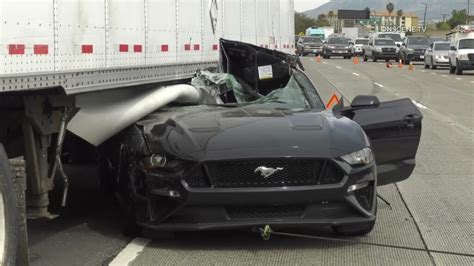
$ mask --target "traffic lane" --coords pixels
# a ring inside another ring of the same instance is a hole
[[[466,122],[457,119],[455,115],[448,116],[437,111],[439,106],[434,105],[429,108],[420,108],[424,116],[422,136],[417,156],[417,166],[413,175],[407,180],[398,184],[400,190],[422,233],[424,239],[429,247],[433,249],[472,254],[472,235],[474,206],[471,189],[474,175],[472,154],[474,154],[472,129],[461,125]],[[341,93],[349,98],[359,94],[373,94],[384,100],[425,95],[424,89],[412,90],[407,90],[405,82],[392,82],[401,78],[399,74],[391,69],[387,70],[374,64],[361,67],[352,65],[343,61],[332,61],[334,62],[315,66],[307,61],[307,74],[317,82],[323,72],[326,79],[331,80]],[[461,90],[445,101],[458,101],[465,96]],[[353,81],[354,77],[349,74],[357,68],[363,81]],[[440,98],[444,91],[437,89],[430,93],[430,98]],[[467,108],[455,111],[472,113],[472,109]],[[375,83],[379,84],[379,89],[371,89]],[[367,73],[369,68],[373,72]],[[359,86],[356,90],[352,86]],[[468,106],[472,108],[472,101]]]
[[[346,264],[348,260],[355,265],[400,264],[405,264],[415,263],[421,265],[432,265],[432,261],[427,252],[414,250],[424,248],[423,241],[419,235],[414,221],[405,207],[397,189],[393,184],[380,188],[379,193],[391,203],[391,207],[378,200],[378,213],[377,222],[373,231],[368,235],[361,237],[345,238],[355,241],[360,241],[375,244],[373,245],[366,245],[358,243],[345,243],[288,237],[272,236],[269,241],[263,241],[259,234],[243,231],[208,231],[189,233],[177,233],[175,239],[151,239],[151,243],[145,245],[136,258],[134,253],[131,257],[132,265],[173,264],[178,265],[189,264],[198,265],[253,264],[302,265],[306,264],[325,265],[333,265]],[[306,227],[302,229],[286,229],[281,231],[303,234],[337,237],[329,227],[317,228]],[[119,254],[122,260],[113,262],[117,265],[122,265],[130,263]],[[406,248],[404,249],[383,247],[379,245],[393,245]]]
[[[28,231],[31,265],[101,265],[112,258],[127,245],[130,239],[123,234],[124,220],[115,202],[109,197],[104,196],[98,185],[97,169],[93,166],[78,165],[76,166],[66,165],[66,171],[70,178],[70,184],[66,207],[62,209],[59,205],[61,194],[61,184],[57,182],[56,187],[50,197],[51,202],[50,211],[54,214],[59,214],[58,218],[51,220],[28,220]]]
[[[371,62],[355,64],[350,60],[336,59],[331,59],[318,63],[308,59],[304,61],[305,67],[312,73],[316,73],[324,76],[332,82],[338,89],[343,87],[347,89],[348,96],[353,97],[359,94],[369,94],[376,95],[382,100],[389,100],[403,97],[408,97],[437,112],[439,116],[444,116],[449,120],[458,124],[458,126],[467,130],[472,130],[474,123],[472,118],[473,110],[472,102],[474,93],[474,85],[466,80],[456,80],[454,76],[433,75],[427,72],[422,72],[418,70],[410,71],[406,67],[399,69],[396,67],[389,69],[385,68],[385,63],[380,64]],[[379,93],[384,90],[388,93]]]

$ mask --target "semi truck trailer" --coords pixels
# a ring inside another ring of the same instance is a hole
[[[118,126],[112,120],[104,121],[97,125],[86,125],[74,122],[78,114],[86,115],[82,109],[98,100],[117,99],[121,101],[99,106],[105,109],[129,110],[128,99],[140,96],[150,88],[166,87],[170,95],[183,88],[180,84],[188,82],[199,69],[217,67],[219,58],[219,38],[249,43],[262,47],[290,53],[294,51],[294,15],[293,0],[129,0],[50,0],[22,1],[0,0],[0,211],[0,264],[15,264],[15,249],[16,205],[11,181],[12,175],[7,161],[13,158],[23,158],[26,169],[26,213],[29,218],[52,217],[48,209],[49,203],[48,195],[53,189],[54,176],[59,176],[62,181],[62,205],[67,207],[68,175],[64,170],[61,157],[65,134],[69,131],[87,135],[90,128],[101,128],[103,135],[99,138],[96,131],[88,141],[97,146],[110,135],[145,115],[147,103],[140,102],[139,111]]]

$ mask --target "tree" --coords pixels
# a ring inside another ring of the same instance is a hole
[[[438,30],[447,31],[451,30],[451,27],[449,23],[445,22],[438,22],[437,24],[436,22],[436,27]]]
[[[393,3],[391,2],[390,2],[386,5],[386,10],[388,11],[390,18],[391,16],[391,15],[395,7]],[[390,20],[391,22],[391,19]]]
[[[307,28],[314,26],[317,26],[317,22],[316,20],[309,17],[304,14],[300,13],[295,13],[295,33],[297,34],[301,32],[305,32]]]
[[[447,21],[449,25],[453,28],[461,24],[465,24],[466,20],[467,20],[468,16],[466,9],[462,9],[464,10],[453,10],[452,13],[452,17]]]
[[[397,26],[401,26],[400,24],[401,18],[403,15],[404,14],[402,9],[398,9],[400,10],[397,10],[396,15],[397,13]]]

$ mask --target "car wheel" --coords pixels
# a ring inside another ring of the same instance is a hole
[[[368,61],[368,57],[366,55],[364,51],[363,56],[363,61],[366,62]]]
[[[463,73],[463,71],[459,63],[459,61],[456,61],[456,67],[455,74],[458,75],[462,75]]]
[[[373,62],[377,62],[378,59],[377,59],[376,55],[372,55],[372,60]]]
[[[449,61],[449,72],[450,74],[454,74],[456,69],[456,68],[454,65],[453,67],[451,61]]]
[[[430,65],[431,69],[437,69],[437,67],[434,63],[433,58],[431,58],[431,59],[430,63],[431,61]]]
[[[0,265],[15,265],[16,249],[17,238],[16,237],[17,222],[16,211],[16,200],[13,187],[13,179],[10,170],[8,160],[2,146],[0,144]]]
[[[327,55],[326,58],[329,59],[332,57],[329,55]]]

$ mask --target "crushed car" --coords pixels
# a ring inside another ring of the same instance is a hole
[[[147,115],[100,144],[101,154],[101,182],[113,191],[127,211],[130,219],[141,227],[171,231],[252,228],[264,225],[280,228],[285,227],[332,226],[335,232],[345,235],[365,235],[374,228],[377,210],[376,192],[378,186],[394,183],[408,178],[415,167],[415,157],[420,139],[422,115],[409,98],[380,103],[375,96],[356,96],[350,106],[338,105],[331,110],[327,110],[316,88],[305,74],[297,56],[263,48],[246,43],[220,39],[220,66],[216,69],[199,71],[188,85],[198,91],[199,96],[170,102]],[[108,110],[97,110],[97,115]],[[96,118],[91,111],[89,119]]]

